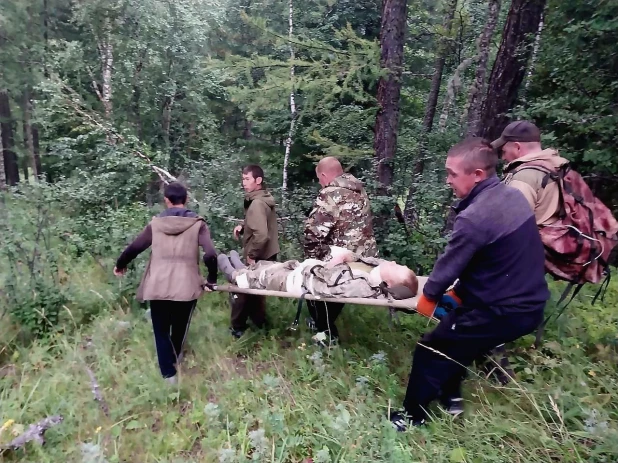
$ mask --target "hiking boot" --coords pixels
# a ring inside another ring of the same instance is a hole
[[[244,334],[245,330],[233,329],[235,328],[231,327],[229,329],[231,335],[236,339],[240,339]]]

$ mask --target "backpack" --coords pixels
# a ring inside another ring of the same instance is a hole
[[[574,170],[567,164],[557,169],[548,162],[538,161],[530,161],[514,171],[515,173],[525,169],[536,169],[546,174],[542,182],[543,189],[551,180],[558,184],[559,202],[558,218],[556,222],[539,228],[540,233],[545,250],[545,268],[555,279],[567,281],[576,285],[588,283],[598,284],[609,275],[608,257],[618,242],[618,222],[608,208],[595,196],[579,173]]]
[[[593,301],[593,304],[610,282],[609,255],[618,242],[618,222],[610,211],[592,192],[580,174],[566,164],[556,169],[551,163],[540,161],[529,161],[512,173],[525,169],[535,169],[546,174],[541,184],[544,189],[551,180],[558,184],[559,204],[557,221],[547,226],[540,226],[539,230],[545,251],[545,271],[558,280],[563,280],[569,283],[557,302],[556,319],[561,315],[572,300],[579,292],[585,283],[597,284],[603,282]],[[550,314],[543,322],[537,330],[535,346],[539,346],[546,325],[554,314]],[[574,288],[571,298],[560,310],[558,308]]]

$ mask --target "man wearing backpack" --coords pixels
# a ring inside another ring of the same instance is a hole
[[[491,144],[494,149],[502,153],[503,160],[507,163],[504,169],[504,183],[520,191],[533,209],[538,227],[549,225],[556,221],[560,206],[559,187],[555,181],[545,181],[547,174],[539,165],[544,165],[556,171],[562,167],[567,165],[569,161],[559,156],[557,151],[553,149],[542,149],[541,143],[540,132],[536,125],[528,121],[516,121],[506,126],[500,137]],[[530,164],[536,164],[535,168]]]
[[[533,210],[545,252],[545,270],[555,278],[569,283],[558,302],[558,307],[574,287],[571,301],[585,283],[609,283],[609,255],[618,242],[618,223],[611,212],[592,192],[581,175],[570,167],[569,161],[559,156],[557,151],[550,149],[542,150],[539,129],[530,121],[516,121],[507,126],[500,137],[492,143],[492,147],[502,152],[502,158],[506,161],[504,183],[519,190],[524,196]],[[536,346],[540,343],[541,336],[550,316],[543,322],[537,333]],[[556,319],[564,310],[568,303],[557,311]],[[597,296],[602,292],[604,285],[600,286]]]

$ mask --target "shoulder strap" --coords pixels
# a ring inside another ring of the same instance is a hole
[[[558,319],[580,291],[584,284],[582,283],[569,282],[556,304],[556,308],[554,312],[547,316],[538,328],[536,333],[534,346],[538,349],[541,343],[545,328],[548,323],[555,314],[554,321]],[[560,304],[562,304],[571,292],[571,298],[560,308]]]
[[[560,179],[560,175],[557,170],[553,169],[543,165],[537,164],[533,164],[525,163],[520,167],[513,170],[512,174],[514,175],[524,170],[533,170],[541,172],[545,174],[545,175],[542,181],[541,187],[544,188],[546,187],[550,180],[556,181]]]

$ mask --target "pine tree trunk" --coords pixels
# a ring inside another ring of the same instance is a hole
[[[509,119],[506,114],[515,105],[521,84],[525,76],[527,64],[532,52],[532,44],[530,38],[534,36],[538,29],[539,22],[547,0],[513,0],[503,32],[502,41],[494,63],[482,112],[482,120],[480,134],[484,137],[491,140],[499,137],[503,129],[508,123]]]
[[[0,91],[0,123],[4,163],[4,167],[7,184],[13,186],[20,182],[19,169],[17,156],[14,150],[14,122],[11,115],[9,93],[4,89]]]
[[[43,59],[44,75],[45,78],[49,78],[48,60],[49,54],[49,15],[48,0],[43,0],[43,27],[44,49],[44,55]]]
[[[469,90],[468,101],[466,110],[467,116],[467,126],[465,132],[467,136],[476,136],[479,134],[481,121],[481,111],[483,103],[483,98],[486,82],[488,60],[491,42],[498,21],[501,4],[501,0],[490,0],[488,8],[487,18],[484,29],[478,43],[478,59],[474,81]]]
[[[379,80],[377,98],[379,107],[376,119],[374,145],[375,154],[377,163],[377,171],[381,194],[386,194],[392,185],[393,177],[393,161],[396,153],[400,105],[401,80],[403,68],[403,58],[407,11],[407,0],[384,0],[382,12],[380,36],[381,54],[381,67],[388,70],[388,74]]]
[[[431,132],[435,116],[446,59],[452,48],[450,38],[458,0],[451,0],[447,7],[444,24],[443,25],[446,36],[441,39],[438,48],[438,53],[435,62],[434,71],[423,122],[423,129],[426,133]]]
[[[39,130],[37,124],[32,124],[31,128],[32,132],[32,138],[34,157],[35,171],[39,177],[39,179],[43,178],[43,172],[40,154],[39,137]]]

